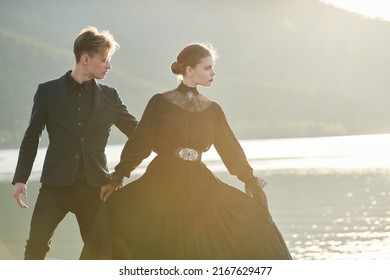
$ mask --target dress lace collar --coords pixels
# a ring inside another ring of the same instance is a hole
[[[192,102],[193,101],[195,96],[200,94],[198,92],[196,87],[190,87],[186,85],[182,82],[181,83],[177,89],[180,93],[185,95],[185,97],[188,102]]]
[[[196,87],[190,87],[186,85],[182,82],[181,82],[177,89],[180,92],[184,94],[188,94],[186,93],[191,92],[195,95],[199,95],[199,93]]]
[[[190,112],[199,112],[204,110],[211,106],[212,102],[206,98],[206,97],[199,93],[196,87],[189,87],[183,83],[179,83],[181,84],[174,90],[164,93],[165,98],[171,103],[184,110]]]

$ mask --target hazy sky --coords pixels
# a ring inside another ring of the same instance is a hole
[[[368,17],[381,18],[387,21],[390,21],[390,0],[318,0],[321,2],[329,3],[334,5],[363,15]]]

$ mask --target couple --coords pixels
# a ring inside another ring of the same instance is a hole
[[[268,210],[267,200],[263,188],[267,182],[255,176],[238,141],[231,130],[221,107],[198,92],[197,86],[211,86],[215,75],[214,66],[216,55],[211,45],[199,44],[190,44],[180,52],[171,67],[172,72],[182,78],[180,85],[171,91],[155,94],[149,101],[139,122],[128,112],[115,89],[96,82],[96,79],[103,79],[111,67],[110,60],[111,56],[119,46],[108,32],[98,32],[97,28],[89,27],[81,31],[74,44],[76,67],[59,79],[40,85],[36,94],[30,122],[21,145],[17,167],[13,181],[14,189],[13,195],[20,207],[27,207],[20,198],[28,194],[26,185],[36,153],[42,131],[46,126],[50,141],[41,177],[41,187],[32,218],[30,232],[25,251],[25,259],[44,259],[50,247],[50,241],[55,229],[69,211],[76,215],[84,245],[80,259],[291,259],[288,249]],[[228,170],[245,184],[245,194],[221,181],[201,161],[202,153],[208,150],[211,145],[215,147]],[[129,137],[114,172],[108,173],[104,150],[112,123]],[[122,182],[153,150],[157,155],[140,178],[122,187]]]

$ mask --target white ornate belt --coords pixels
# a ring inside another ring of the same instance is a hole
[[[175,150],[175,155],[179,158],[186,161],[200,161],[202,153],[199,151],[195,149],[191,148],[185,148],[181,147]]]

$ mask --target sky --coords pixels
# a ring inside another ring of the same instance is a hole
[[[327,3],[347,10],[361,14],[367,17],[374,18],[379,18],[390,22],[390,0],[318,0],[321,2]]]

